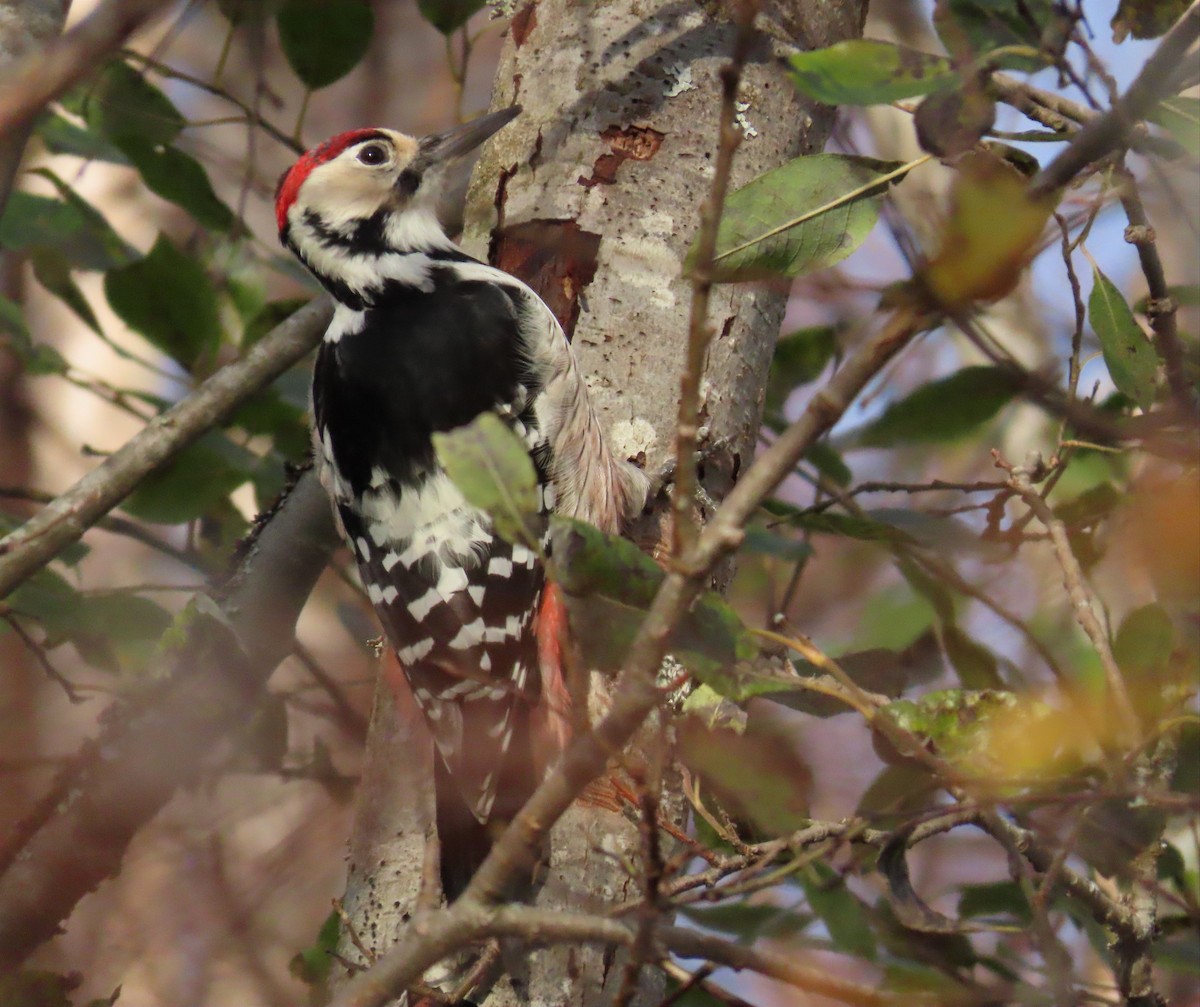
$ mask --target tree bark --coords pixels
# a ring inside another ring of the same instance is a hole
[[[553,308],[566,329],[616,450],[655,469],[672,455],[678,395],[688,335],[690,287],[680,265],[694,237],[711,178],[720,102],[719,71],[731,51],[734,27],[711,6],[665,0],[546,0],[521,7],[513,17],[495,81],[493,108],[519,103],[525,111],[486,148],[474,175],[465,215],[465,249],[527,280]],[[345,907],[358,936],[371,953],[382,951],[399,937],[419,885],[422,858],[414,854],[413,832],[427,832],[429,787],[426,741],[417,760],[410,745],[419,728],[376,730],[368,743],[366,781],[383,780],[403,766],[392,786],[363,786],[355,827]],[[787,47],[828,45],[861,31],[862,6],[852,1],[829,5],[766,4],[756,24],[761,31],[742,82],[744,142],[736,154],[734,188],[771,168],[824,145],[832,119],[831,109],[804,105],[775,65]],[[731,445],[708,471],[708,491],[718,496],[752,452],[761,417],[763,388],[786,303],[786,289],[740,285],[716,289],[711,320],[715,333],[705,374],[702,420],[713,439]],[[642,891],[628,865],[640,862],[638,816],[577,804],[552,830],[547,874],[534,902],[541,907],[605,912],[617,904],[636,905]],[[471,1000],[492,1007],[526,1004],[566,1007],[610,1003],[624,979],[626,954],[591,945],[559,945],[523,954],[515,977],[506,975]],[[662,997],[663,977],[657,969],[643,969],[633,1004],[652,1005]],[[683,800],[668,787],[663,809],[682,826]],[[388,859],[388,849],[404,849],[405,862]],[[342,951],[352,959],[360,955],[346,939]]]

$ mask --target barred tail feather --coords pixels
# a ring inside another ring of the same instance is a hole
[[[512,713],[515,731],[512,744],[503,760],[495,790],[495,799],[487,823],[481,823],[463,795],[460,779],[452,775],[440,753],[434,755],[436,823],[440,848],[441,881],[447,903],[453,902],[465,889],[488,854],[495,839],[515,817],[536,788],[539,780],[534,764],[529,725],[530,706],[525,703],[515,703]],[[532,876],[532,863],[526,881]]]

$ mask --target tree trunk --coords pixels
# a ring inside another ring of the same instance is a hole
[[[734,25],[714,14],[718,7],[667,0],[545,0],[522,7],[513,17],[496,78],[493,108],[520,103],[525,111],[485,149],[468,197],[464,243],[468,251],[526,279],[553,308],[566,329],[617,451],[656,467],[671,456],[689,319],[690,285],[680,269],[711,182],[720,100],[718,73],[731,51]],[[359,938],[373,952],[399,939],[419,883],[422,858],[415,852],[428,828],[428,741],[412,744],[418,728],[378,730],[393,713],[377,711],[353,841],[345,906]],[[803,105],[774,62],[790,46],[816,47],[859,34],[862,12],[859,2],[817,5],[796,2],[765,6],[756,24],[761,29],[741,89],[745,135],[735,161],[734,188],[799,154],[821,148],[831,123],[831,110]],[[711,320],[716,333],[706,371],[702,418],[714,438],[728,439],[727,465],[709,467],[709,491],[719,496],[721,473],[730,478],[752,451],[761,416],[763,389],[786,301],[784,290],[742,285],[716,288]],[[639,883],[626,867],[641,856],[636,816],[578,804],[552,830],[549,871],[536,898],[537,905],[600,911],[640,899]],[[471,999],[490,1007],[525,1004],[563,1007],[609,1003],[623,979],[622,955],[600,947],[563,945],[524,954],[517,978],[501,977],[485,1000],[479,991]],[[645,968],[634,1004],[650,1005],[662,998],[662,973]],[[668,792],[664,805],[682,826],[682,799]],[[358,953],[344,940],[343,952],[353,959]]]

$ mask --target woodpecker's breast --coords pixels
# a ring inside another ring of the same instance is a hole
[[[402,485],[418,482],[434,465],[431,434],[464,425],[483,412],[509,405],[533,393],[527,369],[521,359],[515,293],[492,283],[455,281],[453,269],[443,267],[429,291],[398,285],[372,305],[358,311],[342,308],[319,352],[314,375],[314,410],[322,445],[330,450],[339,475],[357,497],[371,487],[379,472]]]
[[[525,440],[541,482],[541,513],[552,511],[555,502],[548,478],[548,446],[537,420],[540,385],[535,367],[525,357],[520,328],[526,294],[520,287],[475,276],[468,280],[450,264],[436,267],[419,285],[392,283],[366,307],[340,306],[317,356],[313,388],[316,434],[341,519],[369,596],[409,678],[442,757],[476,818],[486,821],[497,793],[499,773],[515,729],[516,707],[535,700],[540,688],[534,623],[545,575],[535,553],[495,536],[488,516],[468,504],[436,461],[431,434],[461,426],[487,410],[498,414]]]

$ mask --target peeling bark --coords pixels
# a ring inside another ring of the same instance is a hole
[[[619,446],[642,452],[651,469],[670,456],[688,328],[690,286],[680,266],[699,224],[699,208],[710,187],[719,109],[718,70],[729,55],[734,30],[713,5],[656,0],[546,0],[523,7],[514,17],[496,78],[493,108],[520,102],[525,111],[486,148],[474,176],[465,216],[465,248],[524,278],[549,302],[569,333],[598,410]],[[774,62],[793,38],[823,45],[859,32],[863,8],[853,0],[844,4],[768,4],[759,21],[762,32],[742,88],[748,137],[737,154],[734,187],[799,154],[821,148],[831,125],[832,110],[803,105]],[[761,417],[763,388],[787,297],[779,289],[722,286],[713,299],[714,339],[707,364],[703,418],[714,437],[728,438],[733,448],[726,465],[706,465],[715,496],[751,453]],[[602,910],[640,899],[639,881],[628,869],[642,849],[636,814],[577,804],[553,829],[547,873],[535,901],[542,908]],[[490,1007],[522,1004],[589,1007],[611,1002],[623,979],[626,952],[589,945],[562,945],[503,957],[512,973],[470,999]],[[420,859],[409,852],[405,871],[390,863],[372,879],[369,858],[355,856],[346,903],[360,935],[376,926],[367,903],[388,905],[411,894]],[[402,788],[363,791],[352,850],[380,847],[368,834],[404,814],[378,806],[411,800],[420,790],[406,769]],[[375,734],[369,745],[371,763],[387,767],[409,761],[398,734]],[[647,968],[632,1003],[648,1007],[662,999],[663,976]],[[662,805],[668,816],[681,821],[683,800],[668,788]]]

